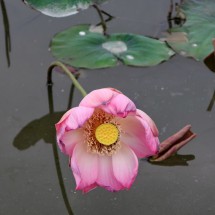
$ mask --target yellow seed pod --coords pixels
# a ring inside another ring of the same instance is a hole
[[[113,124],[109,123],[104,123],[106,124],[102,124],[97,127],[95,132],[95,136],[98,142],[99,142],[104,145],[108,146],[114,144],[116,142],[117,142],[119,135],[119,131],[117,127]]]

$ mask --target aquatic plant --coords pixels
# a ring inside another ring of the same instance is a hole
[[[137,109],[132,101],[120,92],[114,89],[107,88],[94,90],[83,98],[78,107],[73,108],[64,114],[60,121],[56,125],[57,137],[57,141],[61,151],[70,156],[70,162],[72,171],[76,181],[76,189],[87,192],[96,187],[100,186],[110,191],[118,191],[124,189],[129,189],[135,180],[138,170],[138,158],[145,158],[157,154],[159,144],[158,135],[158,131],[155,124],[147,114]]]

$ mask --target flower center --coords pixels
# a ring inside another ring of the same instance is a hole
[[[108,146],[113,144],[117,142],[119,136],[119,132],[118,128],[114,125],[110,123],[105,123],[98,126],[95,131],[95,136],[98,142],[104,145]]]
[[[87,145],[88,149],[89,152],[96,153],[100,155],[104,155],[111,156],[118,150],[121,148],[120,141],[119,142],[121,130],[120,125],[112,114],[107,113],[104,111],[98,108],[96,108],[93,114],[86,122],[83,127],[84,129],[84,133],[85,141]]]

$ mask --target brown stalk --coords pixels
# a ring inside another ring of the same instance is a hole
[[[160,145],[159,151],[157,155],[150,157],[149,160],[151,162],[160,162],[165,160],[174,155],[179,150],[197,136],[196,135],[196,134],[191,131],[191,125],[187,125],[184,127],[179,131],[170,137],[163,141]]]

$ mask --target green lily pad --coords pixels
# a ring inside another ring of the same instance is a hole
[[[166,40],[171,47],[178,53],[184,56],[194,57],[197,60],[202,60],[209,54],[213,51],[212,38],[215,38],[215,24],[214,26],[215,20],[215,0],[188,0],[180,7],[186,16],[186,20],[185,24],[181,27],[176,27],[171,29],[171,33],[167,36]]]
[[[72,15],[77,13],[81,10],[86,9],[90,6],[94,4],[98,4],[103,2],[107,0],[24,0],[24,3],[46,15],[53,17],[63,17]]]
[[[120,61],[127,65],[136,66],[152,66],[161,63],[161,62],[169,59],[174,53],[172,50],[167,47],[165,43],[158,40],[139,35],[119,33],[106,36],[100,33],[92,32],[89,25],[78,25],[57,34],[53,39],[51,43],[51,51],[54,56],[59,60],[65,63],[75,67],[95,69],[100,68],[112,67],[117,65]]]

